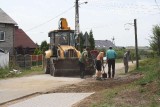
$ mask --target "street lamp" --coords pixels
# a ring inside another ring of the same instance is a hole
[[[79,32],[80,34],[79,21],[79,5],[83,4],[87,4],[89,2],[84,2],[79,4],[79,1],[78,3],[79,0],[76,0],[75,3],[75,39],[78,39],[78,42],[79,47],[78,47],[80,51],[80,37],[78,38]]]
[[[139,67],[138,53],[138,46],[137,33],[137,23],[136,19],[134,19],[134,23],[126,23],[124,26],[127,24],[134,26],[135,34],[135,44],[136,58],[136,69],[140,68]]]

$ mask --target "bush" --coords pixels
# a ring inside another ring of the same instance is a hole
[[[115,52],[118,54],[117,55],[117,59],[122,59],[123,58],[124,52],[123,50],[119,50]]]

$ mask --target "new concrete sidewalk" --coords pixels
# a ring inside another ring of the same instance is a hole
[[[11,105],[8,107],[72,107],[72,105],[91,95],[92,94],[94,93],[51,93],[53,94],[48,94],[40,95],[36,97],[34,97],[30,99],[23,101],[22,102]]]

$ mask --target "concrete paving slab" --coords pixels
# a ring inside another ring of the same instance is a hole
[[[8,107],[70,107],[74,104],[87,97],[91,95],[92,94],[94,93],[51,93],[53,94],[48,94],[40,95],[36,97],[32,98],[22,102],[11,105]]]
[[[17,99],[22,98],[22,97],[30,95],[34,93],[33,91],[29,91],[25,90],[27,91],[21,90],[8,90],[10,91],[6,90],[1,90],[0,95],[0,104],[3,103]]]

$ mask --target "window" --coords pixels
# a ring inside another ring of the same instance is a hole
[[[0,32],[0,41],[5,41],[5,32],[1,31]]]

